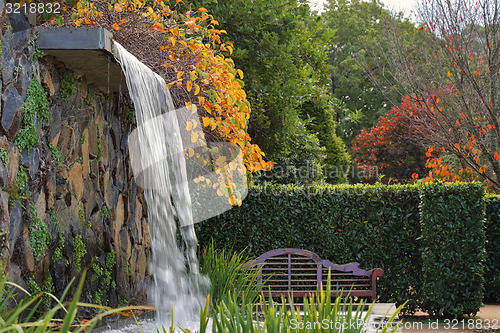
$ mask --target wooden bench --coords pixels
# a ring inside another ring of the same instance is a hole
[[[321,258],[316,254],[306,250],[290,248],[273,250],[265,253],[252,262],[249,266],[259,268],[259,280],[264,282],[262,290],[265,297],[279,297],[283,296],[302,297],[317,293],[318,288],[322,283],[325,290],[326,288],[329,268],[331,271],[331,297],[345,296],[360,298],[367,298],[372,302],[376,300],[376,287],[377,277],[383,276],[383,270],[379,268],[364,270],[359,268],[359,263],[351,263],[343,265],[338,265]]]

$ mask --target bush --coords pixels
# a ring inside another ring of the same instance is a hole
[[[486,249],[487,255],[485,263],[485,301],[490,302],[500,302],[500,196],[490,196],[486,198]]]
[[[307,249],[335,263],[359,262],[364,269],[379,267],[384,270],[384,276],[379,279],[377,293],[381,302],[394,302],[400,305],[407,301],[404,312],[410,314],[419,307],[428,310],[435,315],[459,316],[478,311],[483,294],[482,281],[484,242],[484,194],[482,185],[471,184],[393,185],[349,185],[312,187],[291,185],[278,185],[252,188],[242,205],[197,225],[197,233],[201,248],[208,246],[213,239],[216,248],[232,249],[239,251],[246,248],[249,255],[256,256],[273,249],[290,247]],[[491,240],[488,244],[490,249],[488,279],[492,290],[498,290],[500,262],[498,257],[499,239],[498,235],[499,225],[495,219],[496,232],[488,236]],[[489,213],[492,217],[500,210],[498,206],[490,206]],[[500,205],[500,201],[495,201],[495,205]]]
[[[213,239],[216,248],[234,249],[240,251],[246,248],[249,255],[256,256],[273,249],[290,247],[307,249],[335,263],[359,262],[363,268],[372,268],[379,267],[384,269],[384,275],[379,281],[377,292],[382,302],[395,302],[399,305],[409,300],[405,308],[405,312],[412,312],[421,302],[421,269],[419,215],[418,209],[419,191],[417,186],[409,185],[384,186],[380,185],[333,186],[309,187],[276,185],[272,186],[252,188],[242,205],[197,225],[197,235],[202,248],[207,247]]]
[[[484,186],[478,183],[466,184],[440,184],[433,183],[423,186],[421,201],[421,222],[423,249],[422,261],[424,280],[423,288],[425,301],[422,308],[428,311],[431,316],[461,317],[464,315],[477,313],[482,305],[484,282],[483,278],[485,238],[484,225]]]

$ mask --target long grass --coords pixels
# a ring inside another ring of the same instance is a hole
[[[74,278],[71,282],[65,289],[60,299],[51,294],[42,292],[34,295],[32,295],[20,286],[8,281],[8,276],[5,276],[0,279],[0,333],[33,333],[56,332],[64,333],[69,332],[77,333],[82,332],[91,332],[103,317],[113,314],[121,314],[131,310],[153,310],[156,308],[145,306],[132,306],[115,309],[99,305],[84,303],[79,302],[85,280],[86,272],[84,271],[70,303],[64,301],[68,294],[71,286],[74,282]],[[75,320],[78,309],[82,307],[93,308],[101,312],[90,320],[82,321]],[[41,310],[42,299],[46,295],[54,299],[56,305],[43,313]],[[13,303],[16,292],[21,292],[26,295],[20,302],[14,305],[8,303]],[[62,311],[64,317],[60,319],[55,315]]]
[[[212,321],[211,332],[238,333],[321,333],[329,332],[358,333],[366,332],[373,309],[373,302],[365,313],[366,304],[362,301],[358,304],[354,304],[352,297],[338,297],[331,299],[331,281],[329,273],[326,289],[319,288],[317,293],[308,297],[304,297],[302,309],[294,304],[293,296],[287,298],[282,297],[280,303],[274,302],[272,298],[266,299],[261,293],[257,302],[249,302],[242,304],[237,292],[228,290],[228,295],[222,300],[215,304],[211,317]],[[207,297],[206,305],[200,309],[200,329],[196,332],[203,333],[208,333],[209,313],[208,308],[210,303]],[[399,327],[393,322],[405,304],[402,304],[377,332],[382,333],[395,332]],[[181,326],[180,330],[185,333],[192,333]],[[169,333],[176,332],[175,328],[170,326]],[[167,329],[163,328],[163,333],[167,333]]]
[[[209,247],[204,250],[201,257],[201,273],[207,275],[211,282],[210,292],[209,292],[212,305],[215,306],[224,300],[228,304],[230,293],[235,297],[230,300],[240,305],[254,303],[260,293],[261,285],[258,280],[258,271],[250,267],[251,260],[244,253],[244,251],[238,253],[215,249],[213,242]]]

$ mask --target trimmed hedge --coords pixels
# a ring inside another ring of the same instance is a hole
[[[197,235],[202,248],[208,246],[213,238],[216,248],[224,248],[239,251],[246,249],[248,254],[255,257],[269,250],[288,247],[308,249],[335,263],[359,262],[363,268],[384,268],[384,276],[379,280],[378,293],[381,302],[395,302],[399,305],[410,299],[405,311],[412,313],[422,302],[421,257],[419,250],[421,248],[418,205],[420,200],[418,187],[412,185],[396,186],[374,185],[336,186],[310,187],[277,185],[251,189],[248,196],[241,207],[236,207],[219,216],[203,222],[197,225]]]
[[[500,196],[488,196],[486,200],[486,247],[487,257],[485,263],[485,302],[500,302]]]
[[[457,315],[477,311],[482,296],[481,281],[481,255],[484,249],[483,212],[484,205],[482,187],[477,184],[435,185],[428,186],[408,185],[348,185],[312,187],[291,185],[276,185],[252,188],[241,207],[236,207],[225,213],[196,225],[200,248],[205,248],[213,241],[217,249],[246,250],[248,254],[255,257],[269,250],[289,247],[307,249],[335,263],[359,262],[363,268],[384,268],[384,276],[380,278],[377,291],[380,302],[394,302],[399,305],[409,300],[404,312],[411,313],[418,308],[428,309],[438,314]],[[438,279],[446,292],[439,294],[437,288],[438,284],[432,284],[431,279]],[[445,231],[446,237],[433,238],[436,230]],[[425,233],[425,238],[421,233],[421,225]],[[498,272],[490,270],[497,278]],[[420,219],[420,208],[424,218]]]
[[[482,305],[484,286],[483,271],[484,273],[485,245],[484,218],[485,206],[483,184],[424,184],[422,190],[420,207],[421,215],[421,227],[423,248],[422,257],[422,265],[424,282],[423,287],[424,300],[422,309],[427,311],[432,317],[459,317],[470,314],[476,315]]]

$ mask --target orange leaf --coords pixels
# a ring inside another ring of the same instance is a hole
[[[114,6],[115,11],[118,12],[122,12],[122,8],[120,4],[117,2],[116,2]]]
[[[196,83],[195,85],[195,90],[194,95],[198,95],[199,91],[200,93],[200,88]]]
[[[448,71],[448,76],[451,77],[451,73],[452,72]]]
[[[179,71],[177,74],[177,79],[180,80],[184,73],[183,71]]]
[[[206,117],[203,117],[202,119],[204,128],[205,127],[209,127],[209,126],[211,122],[210,123],[210,118]]]
[[[192,81],[187,81],[186,86],[187,91],[190,92],[192,88]]]
[[[116,29],[116,31],[120,30],[120,28],[118,24],[114,23],[112,26],[115,31]]]

